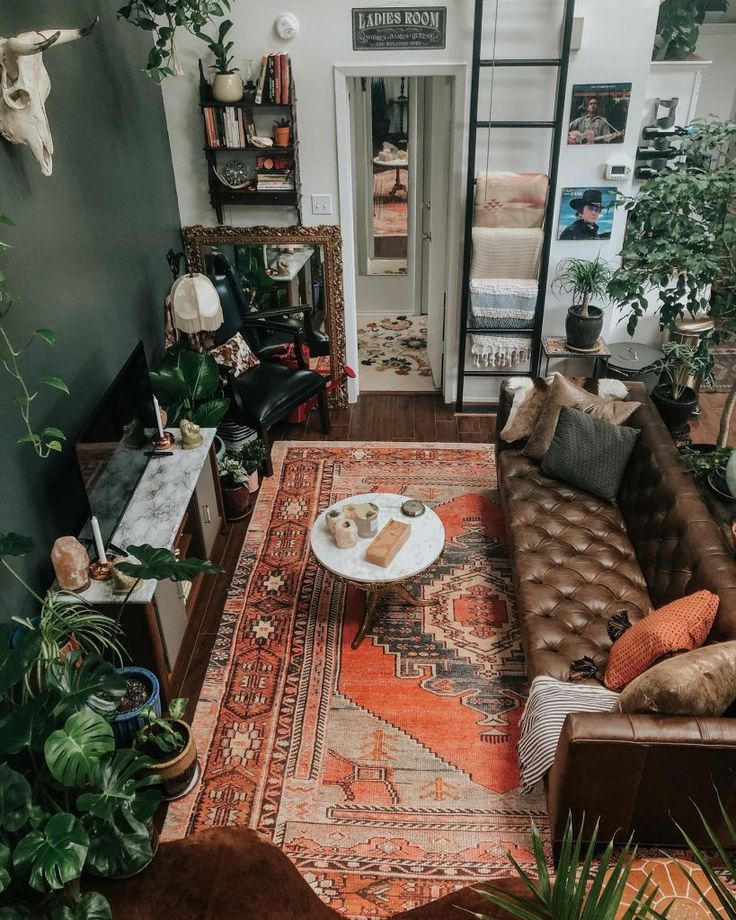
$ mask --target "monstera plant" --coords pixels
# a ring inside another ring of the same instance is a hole
[[[229,400],[218,395],[220,391],[220,380],[217,364],[209,353],[199,353],[187,350],[168,353],[161,367],[150,375],[153,387],[166,403],[169,424],[175,424],[184,417],[202,427],[216,427],[225,415],[229,406]]]

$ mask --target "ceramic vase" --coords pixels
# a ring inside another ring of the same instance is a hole
[[[213,81],[212,88],[212,92],[213,98],[217,101],[225,103],[233,103],[241,100],[244,93],[244,88],[242,80],[239,73],[232,73],[228,74],[216,74]]]

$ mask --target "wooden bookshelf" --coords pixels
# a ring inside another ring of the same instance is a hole
[[[205,75],[201,60],[199,64],[200,80],[200,112],[202,120],[204,141],[203,148],[207,164],[209,196],[219,223],[223,224],[223,207],[228,206],[267,206],[293,208],[297,213],[297,224],[301,225],[302,220],[296,97],[293,77],[289,67],[289,97],[291,101],[287,104],[266,102],[256,104],[253,98],[244,97],[241,101],[234,103],[224,103],[213,100],[211,86]],[[256,126],[263,136],[270,136],[270,129],[265,131],[264,122],[271,122],[280,117],[287,117],[291,126],[291,144],[287,146],[261,148],[247,144],[212,146],[205,113],[207,109],[232,109],[238,112],[242,109],[242,115],[238,115]],[[215,169],[224,165],[228,160],[241,158],[255,172],[257,157],[291,157],[293,161],[294,190],[271,190],[233,189],[224,184],[215,173]]]

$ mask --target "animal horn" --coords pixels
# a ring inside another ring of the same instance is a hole
[[[44,36],[42,40],[38,42],[29,42],[21,40],[17,38],[8,38],[6,45],[7,49],[17,56],[26,56],[41,53],[55,43],[60,37],[62,31],[57,31],[47,37],[44,33],[37,33]]]
[[[75,41],[88,35],[92,32],[99,21],[99,15],[87,26],[80,29],[72,29],[60,30],[60,36],[54,45],[58,46],[70,42]]]

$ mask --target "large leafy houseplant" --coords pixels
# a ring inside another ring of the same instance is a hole
[[[162,80],[168,76],[180,76],[184,73],[179,60],[176,43],[177,31],[184,30],[197,35],[215,18],[224,16],[230,9],[231,0],[128,0],[118,11],[118,16],[152,35],[153,45],[148,56],[145,71],[149,76]]]
[[[160,370],[150,373],[153,388],[167,400],[167,410],[169,414],[169,424],[175,424],[184,417],[202,427],[217,427],[229,408],[229,399],[220,396],[220,379],[217,365],[211,354],[185,350],[168,353]]]
[[[663,0],[659,10],[653,54],[653,60],[682,60],[694,52],[699,37],[700,27],[703,23],[707,12],[726,11],[728,7],[728,0]]]

